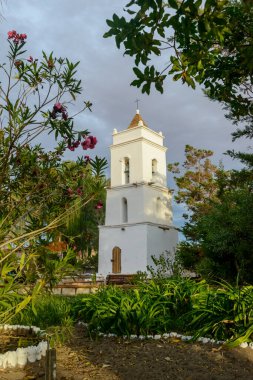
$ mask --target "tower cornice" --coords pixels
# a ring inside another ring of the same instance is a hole
[[[151,181],[149,182],[143,181],[141,182],[135,182],[123,185],[113,186],[109,186],[108,185],[107,190],[112,190],[119,191],[123,189],[131,188],[135,188],[143,186],[144,187],[150,187],[159,191],[166,193],[171,193],[171,191],[167,186],[163,186],[159,184],[154,183]]]
[[[167,150],[167,147],[163,146],[151,141],[148,139],[144,137],[140,137],[131,140],[119,143],[110,145],[110,149],[113,149],[117,147],[124,146],[131,144],[134,142],[145,142],[152,146],[153,146],[164,152],[168,151]]]
[[[132,131],[140,129],[146,130],[157,136],[164,138],[162,139],[166,138],[162,135],[162,132],[157,132],[149,128],[145,125],[141,126],[141,127],[137,125],[136,127],[127,128],[127,129],[120,131],[115,132],[117,133],[113,133],[114,136],[114,134],[121,135],[126,134],[130,134]]]

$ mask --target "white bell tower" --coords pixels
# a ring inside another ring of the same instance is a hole
[[[137,109],[135,116],[127,129],[119,132],[114,128],[113,133],[113,143],[110,148],[111,152],[111,184],[107,191],[105,226],[99,226],[99,262],[98,273],[105,275],[116,273],[133,274],[139,271],[146,271],[147,265],[154,265],[151,256],[159,257],[164,251],[169,251],[173,260],[175,250],[178,240],[178,233],[172,223],[171,195],[167,187],[166,147],[162,146],[164,138],[162,132],[158,133],[148,128]]]

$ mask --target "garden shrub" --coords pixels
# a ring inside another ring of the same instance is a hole
[[[253,286],[235,287],[226,283],[221,283],[210,286],[205,281],[197,282],[191,279],[178,277],[156,281],[152,280],[140,283],[136,289],[124,289],[113,286],[104,287],[95,294],[84,296],[75,306],[75,312],[84,322],[88,323],[90,331],[106,333],[113,333],[119,336],[132,334],[141,335],[152,335],[175,331],[190,335],[195,339],[201,336],[206,336],[220,340],[230,340],[230,345],[237,345],[244,341],[251,341],[253,334]]]
[[[73,325],[74,321],[72,314],[72,301],[71,297],[64,297],[47,294],[39,296],[34,305],[34,309],[31,304],[24,310],[22,314],[16,315],[10,322],[14,324],[33,325],[39,327],[42,329],[46,329],[53,326],[60,326],[66,324]]]

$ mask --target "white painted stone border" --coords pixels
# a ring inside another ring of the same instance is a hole
[[[173,338],[178,338],[182,340],[183,341],[189,341],[194,337],[192,336],[186,336],[179,334],[175,332],[171,332],[169,333],[165,333],[161,335],[151,335],[143,336],[145,335],[136,336],[138,335],[123,336],[124,339],[138,339],[142,340],[147,339],[153,339],[155,340]],[[200,337],[195,341],[205,344],[209,343],[214,344],[220,345],[225,343],[225,341],[216,341],[216,340],[204,337]],[[243,348],[247,348],[248,347],[252,349],[253,349],[253,342],[247,343],[248,342],[244,342],[239,345],[239,347]],[[99,336],[108,337],[118,337],[116,336],[118,335],[109,333],[110,334],[106,334],[99,332],[98,334]],[[81,325],[88,327],[88,324],[80,321],[79,320],[78,324]]]
[[[4,354],[0,354],[0,368],[4,369],[9,368],[15,368],[17,367],[22,368],[28,363],[26,362],[32,363],[36,361],[41,359],[41,357],[46,355],[46,353],[48,346],[48,341],[42,341],[36,346],[30,346],[23,348],[19,348],[15,351],[8,351]],[[35,326],[11,325],[6,324],[4,325],[0,325],[0,330],[17,330],[21,329],[26,330],[31,330],[37,335],[44,336],[44,331],[39,328]]]

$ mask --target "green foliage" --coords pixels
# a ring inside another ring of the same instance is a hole
[[[163,252],[158,258],[154,256],[151,256],[153,262],[155,266],[156,267],[154,267],[150,265],[147,266],[147,271],[152,278],[154,279],[163,281],[164,277],[173,276],[180,276],[182,272],[182,269],[179,262],[176,258],[172,257],[171,253],[167,251]]]
[[[223,279],[235,283],[238,275],[240,283],[251,283],[253,276],[251,269],[252,265],[252,215],[251,211],[252,197],[252,172],[249,168],[238,171],[226,171],[221,167],[214,166],[210,159],[212,152],[194,148],[187,145],[185,151],[186,159],[183,165],[183,172],[180,173],[179,164],[170,164],[169,169],[177,175],[175,179],[178,189],[175,198],[177,202],[185,206],[188,211],[184,215],[187,220],[182,230],[187,240],[182,242],[178,246],[176,256],[184,268],[194,271],[206,278],[219,280]]]
[[[88,322],[90,331],[106,333],[114,333],[120,336],[125,335],[130,336],[131,334],[144,335],[162,334],[173,330],[190,335],[194,335],[193,341],[202,335],[220,340],[227,340],[229,345],[234,346],[244,341],[252,341],[253,333],[253,286],[242,287],[230,285],[224,282],[209,286],[203,281],[198,283],[193,280],[180,277],[161,281],[150,280],[138,284],[138,288],[132,289],[123,289],[111,286],[101,289],[97,293],[79,298],[75,305],[75,311],[83,321]]]
[[[235,123],[242,122],[246,123],[246,128],[237,131],[234,136],[235,138],[242,134],[249,137],[252,135],[252,53],[253,29],[253,12],[251,2],[227,0],[222,1],[212,0],[205,1],[199,0],[178,1],[174,0],[165,1],[133,0],[126,5],[125,10],[129,15],[125,18],[114,14],[111,20],[106,20],[110,30],[103,37],[114,37],[118,48],[123,45],[124,53],[135,58],[135,66],[133,70],[136,78],[131,85],[142,87],[142,91],[149,94],[152,83],[158,91],[163,92],[164,82],[167,76],[171,76],[175,82],[179,80],[193,88],[199,83],[203,85],[206,93],[210,98],[222,102],[228,110],[228,115]],[[159,69],[159,61],[153,57],[167,54],[170,62],[166,67]]]
[[[188,213],[183,215],[188,220],[193,221],[197,220],[199,216],[207,213],[209,208],[210,200],[216,200],[220,189],[219,183],[221,178],[227,178],[229,173],[224,171],[222,167],[218,167],[212,163],[210,158],[213,156],[213,152],[209,150],[198,149],[186,144],[185,149],[185,160],[181,168],[179,163],[169,164],[168,166],[168,170],[175,174],[174,179],[177,186],[177,191],[175,197],[176,202],[179,204],[183,204],[188,208]]]
[[[0,65],[1,78],[0,89],[0,242],[1,299],[0,304],[0,322],[7,321],[11,315],[21,312],[35,299],[40,288],[46,284],[51,287],[70,269],[69,264],[72,259],[75,235],[66,235],[68,221],[80,209],[84,212],[89,202],[98,203],[104,191],[105,181],[104,172],[106,161],[97,157],[93,160],[86,156],[74,162],[63,162],[63,156],[66,149],[74,150],[81,146],[85,149],[93,149],[97,142],[96,138],[90,135],[88,130],[76,130],[74,124],[75,116],[86,109],[90,109],[92,103],[85,101],[80,111],[76,113],[74,104],[82,90],[81,81],[76,77],[78,63],[73,63],[66,58],[56,58],[52,53],[48,54],[43,51],[41,59],[27,58],[26,41],[27,35],[9,31],[8,36],[9,51],[6,62]],[[55,146],[51,151],[36,142],[42,135],[51,138]]]
[[[210,276],[210,271],[207,272],[209,273],[205,273],[204,270],[199,271],[199,266],[197,265],[201,262],[202,263],[205,258],[203,258],[203,251],[201,245],[198,243],[186,241],[185,240],[181,242],[180,242],[178,246],[177,247],[176,257],[179,262],[182,266],[184,268],[191,271],[196,271],[196,268],[198,268],[198,273],[202,273],[203,277],[208,277],[209,274]]]
[[[210,265],[212,273],[219,278],[227,279],[234,282],[238,275],[240,282],[251,283],[253,278],[253,238],[252,234],[253,222],[253,193],[246,189],[226,193],[221,202],[214,204],[208,214],[202,217],[198,222],[196,226],[198,234],[205,256],[211,260]]]
[[[30,303],[33,310],[34,308],[34,303],[44,284],[44,280],[40,279],[36,282],[33,288],[24,288],[20,292],[20,285],[23,281],[23,274],[30,266],[30,262],[32,259],[32,255],[28,258],[23,254],[20,259],[14,254],[8,256],[8,260],[6,260],[6,256],[0,254],[0,323],[2,324],[7,322],[14,316],[18,314],[22,314],[27,305]]]
[[[72,333],[74,321],[72,310],[74,300],[68,297],[56,296],[47,294],[38,296],[33,309],[30,304],[22,314],[15,316],[11,321],[12,324],[19,324],[31,326],[31,325],[39,327],[44,330],[51,346],[54,346],[63,342],[69,339]]]
[[[39,295],[34,305],[35,309],[35,313],[31,306],[26,309],[22,315],[18,315],[10,321],[14,324],[33,325],[38,327],[44,330],[50,327],[55,326],[59,326],[63,324],[65,320],[71,318],[71,310],[73,302],[71,298],[52,295],[49,294]]]
[[[74,250],[69,249],[64,253],[58,254],[55,252],[48,252],[42,247],[38,247],[38,255],[34,263],[34,267],[30,266],[29,272],[26,276],[26,280],[33,284],[38,278],[42,277],[48,289],[52,291],[53,287],[59,283],[65,276],[72,274],[75,268],[76,258],[76,254]]]
[[[253,276],[252,267],[253,263],[252,246],[252,224],[253,216],[251,212],[252,208],[253,194],[248,188],[233,190],[227,190],[215,201],[209,203],[207,212],[196,217],[194,223],[186,223],[183,230],[188,240],[180,243],[177,249],[177,254],[178,259],[186,269],[193,270],[207,279],[226,280],[234,284],[239,277],[239,283],[252,283]]]
[[[108,287],[98,291],[95,295],[83,297],[82,302],[77,307],[81,319],[88,323],[91,330],[100,331],[106,333],[110,332],[119,335],[129,335],[133,334],[142,335],[161,333],[174,329],[178,329],[182,330],[186,328],[185,319],[180,317],[186,312],[190,310],[190,303],[191,295],[197,287],[194,283],[186,279],[173,279],[175,280],[154,281],[139,283],[136,289],[126,290],[115,287]]]
[[[214,287],[209,288],[207,293],[205,292],[201,292],[194,297],[193,304],[193,309],[190,313],[191,319],[190,325],[195,332],[195,337],[211,335],[218,340],[230,339],[229,346],[234,346],[244,341],[251,341],[253,336],[253,286],[246,286],[242,288],[223,282]]]
[[[91,270],[95,272],[94,274],[97,273],[98,269],[98,253],[95,254],[86,256],[80,259],[80,268],[81,268],[83,272],[87,272],[91,271]]]

